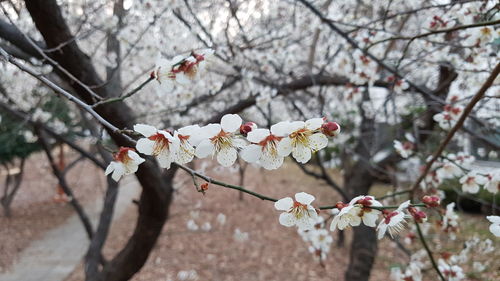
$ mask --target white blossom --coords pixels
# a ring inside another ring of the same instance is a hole
[[[233,165],[237,158],[237,149],[244,146],[245,142],[238,134],[242,121],[241,117],[235,114],[227,114],[222,117],[220,124],[210,124],[200,129],[200,134],[201,140],[197,146],[195,153],[197,157],[204,158],[211,155],[216,157],[218,162],[223,166],[226,167]]]
[[[151,155],[155,157],[162,168],[170,168],[171,163],[175,161],[177,151],[179,148],[179,140],[175,138],[168,132],[163,130],[159,130],[152,126],[147,125],[143,124],[137,124],[133,126],[135,131],[141,134],[145,137],[138,140],[136,145],[136,149],[140,152],[146,155]]]
[[[496,236],[496,237],[500,237],[500,216],[488,216],[486,217],[491,223],[491,224],[489,228],[490,232]]]
[[[328,143],[328,138],[322,133],[320,129],[324,122],[323,118],[315,118],[304,121],[306,122],[300,121],[289,122],[287,130],[288,136],[282,139],[277,146],[278,154],[282,156],[287,156],[291,153],[294,158],[300,163],[307,163],[311,158],[312,153],[322,149],[326,147]]]
[[[296,225],[300,229],[305,230],[312,229],[316,220],[318,215],[315,209],[310,205],[315,199],[315,197],[311,195],[304,192],[299,193],[295,194],[295,200],[289,197],[283,198],[277,201],[274,206],[277,210],[286,211],[280,214],[279,220],[280,224],[284,226],[289,227]]]
[[[112,177],[114,181],[119,181],[122,176],[135,173],[138,169],[138,166],[145,161],[145,160],[138,155],[134,150],[135,149],[125,147],[121,147],[118,153],[114,157],[114,161],[110,162],[108,166],[105,171],[105,175],[108,175],[112,173]]]

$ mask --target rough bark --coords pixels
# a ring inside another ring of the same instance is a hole
[[[350,198],[360,195],[364,195],[368,194],[370,189],[376,178],[375,178],[369,161],[375,140],[375,124],[374,120],[365,116],[364,111],[360,106],[360,111],[362,115],[362,119],[360,128],[361,136],[358,140],[355,151],[359,158],[356,162],[352,163],[347,162],[344,166],[345,170],[344,181],[345,185],[345,189]],[[377,251],[377,240],[375,230],[376,229],[362,225],[353,229],[353,240],[351,245],[350,262],[347,270],[345,273],[345,280],[354,281],[368,281]],[[363,100],[369,100],[368,89],[363,94]]]
[[[94,280],[128,280],[143,266],[160,233],[167,218],[168,208],[171,201],[172,191],[171,182],[175,172],[175,168],[170,169],[166,175],[162,176],[161,171],[153,160],[149,159],[140,166],[136,176],[142,187],[142,192],[139,204],[139,215],[134,233],[124,248],[108,263],[104,267],[101,273]],[[108,98],[118,94],[111,84],[104,83],[95,70],[90,58],[80,50],[69,29],[55,0],[32,0],[24,2],[37,28],[42,35],[48,48],[56,49],[49,55],[85,85],[94,86],[95,92],[104,98]],[[131,128],[134,123],[133,112],[125,103],[115,103],[101,106],[96,110],[101,116],[119,128]],[[67,77],[62,76],[74,89],[80,98],[89,103],[93,103],[94,99],[85,88],[79,85]],[[122,135],[107,131],[118,146],[130,146],[130,144]]]

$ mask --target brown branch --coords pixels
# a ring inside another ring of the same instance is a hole
[[[482,86],[474,96],[464,110],[462,114],[457,122],[449,132],[438,148],[434,153],[431,159],[427,163],[422,172],[411,188],[412,192],[411,193],[412,197],[414,193],[431,168],[432,164],[439,158],[444,150],[455,134],[463,125],[466,119],[471,112],[473,108],[482,98],[487,90],[489,89],[500,72],[500,63],[498,63],[488,78]]]

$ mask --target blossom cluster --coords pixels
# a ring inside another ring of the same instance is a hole
[[[330,230],[334,232],[337,228],[343,230],[350,226],[354,227],[363,224],[370,227],[376,227],[379,239],[383,238],[387,232],[392,236],[403,230],[408,219],[413,217],[418,223],[425,222],[427,215],[414,204],[410,204],[409,200],[404,202],[390,211],[391,207],[385,207],[372,196],[361,195],[352,199],[349,203],[338,202],[333,210],[335,214],[330,225]],[[276,209],[284,212],[280,214],[279,220],[280,224],[288,227],[297,226],[300,231],[312,231],[318,223],[318,211],[311,205],[315,197],[304,192],[301,192],[296,194],[294,199],[288,197],[278,200],[275,204]],[[439,198],[430,196],[422,198],[423,206],[430,208],[439,206]]]
[[[239,153],[242,159],[250,163],[254,163],[268,170],[278,169],[283,163],[284,158],[291,154],[294,159],[301,163],[307,163],[311,158],[313,153],[325,148],[328,144],[328,137],[334,137],[340,132],[340,126],[334,122],[327,122],[325,118],[315,118],[305,121],[283,121],[273,125],[270,129],[258,128],[256,124],[252,122],[243,123],[242,118],[236,114],[228,114],[223,116],[220,123],[212,123],[202,127],[195,125],[187,126],[174,131],[160,130],[150,125],[138,124],[134,126],[134,131],[144,136],[137,141],[135,149],[122,147],[106,170],[105,175],[112,173],[112,178],[117,181],[124,175],[135,173],[140,165],[144,160],[136,152],[155,157],[161,167],[168,169],[172,163],[185,164],[192,161],[194,157],[203,158],[211,157],[216,159],[219,164],[225,167],[233,166]]]
[[[475,157],[461,152],[457,154],[450,153],[443,157],[440,161],[436,161],[431,168],[431,170],[427,175],[421,186],[425,190],[432,188],[436,188],[446,180],[454,179],[458,179],[463,192],[472,193],[474,194],[479,192],[481,186],[486,190],[494,194],[500,191],[500,169],[495,169],[488,172],[482,172],[473,168],[473,162],[475,161]],[[407,158],[414,154],[415,145],[409,141],[402,143],[396,140],[394,142],[394,149],[402,158]]]

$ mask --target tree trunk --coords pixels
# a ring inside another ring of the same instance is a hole
[[[151,250],[155,244],[168,215],[168,208],[171,202],[172,190],[172,180],[176,170],[173,166],[165,175],[152,158],[147,157],[147,161],[139,166],[136,176],[143,189],[139,203],[139,214],[134,233],[124,248],[109,262],[105,265],[101,272],[95,280],[105,280],[109,281],[130,279],[144,265]],[[60,66],[64,68],[85,85],[91,86],[102,98],[109,98],[121,93],[121,89],[116,89],[116,83],[106,84],[98,75],[89,57],[81,51],[63,17],[56,0],[32,0],[24,2],[38,30],[42,35],[48,48],[57,49],[50,53],[51,57],[58,62]],[[105,119],[119,128],[131,128],[135,122],[133,110],[122,102],[110,104],[105,104],[96,108],[97,112]],[[78,96],[90,105],[96,101],[86,88],[54,67],[59,76],[71,85]],[[131,146],[130,142],[120,134],[107,130],[110,136],[118,146]]]
[[[350,260],[348,268],[345,274],[345,281],[369,281],[370,274],[377,252],[377,241],[376,232],[374,228],[362,225],[353,228],[353,240],[351,245]],[[369,193],[369,190],[374,181],[374,177],[370,174],[367,165],[360,161],[356,163],[350,172],[346,173],[345,179],[346,185],[346,189],[350,194],[351,198],[358,195],[364,195]]]
[[[360,126],[360,137],[355,148],[355,152],[359,157],[353,164],[348,161],[344,164],[345,173],[344,177],[345,189],[351,199],[359,195],[367,195],[376,178],[375,177],[370,162],[373,151],[376,151],[375,144],[375,123],[373,119],[366,116],[362,107],[359,108],[362,115],[362,120]],[[368,281],[377,251],[377,241],[375,229],[361,225],[353,228],[353,240],[351,245],[350,262],[345,275],[345,281]],[[367,102],[370,98],[367,88],[363,94],[363,100]]]

